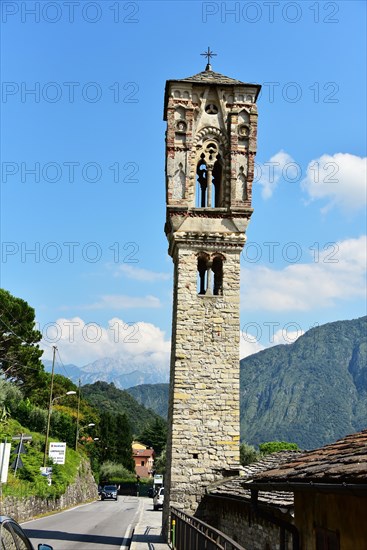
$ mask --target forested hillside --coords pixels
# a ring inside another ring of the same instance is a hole
[[[119,392],[112,384],[98,383],[94,389],[76,386],[70,379],[54,371],[47,373],[41,361],[42,351],[39,347],[42,334],[36,329],[34,309],[24,300],[13,296],[6,290],[0,288],[0,431],[1,441],[7,440],[12,443],[12,457],[8,480],[3,493],[10,495],[22,494],[43,496],[47,498],[62,494],[66,486],[73,482],[81,459],[89,458],[96,479],[103,478],[135,480],[134,465],[131,446],[133,437],[138,431],[150,439],[150,426],[154,421],[164,435],[165,422],[153,412],[148,411],[125,392]],[[67,443],[67,467],[58,468],[48,456],[49,443],[54,440]],[[20,434],[27,434],[26,444],[27,452],[21,451],[22,456],[15,469],[14,453]],[[40,471],[40,465],[52,467],[52,486]],[[57,347],[53,348],[53,360],[57,357]],[[87,393],[93,395],[88,401]]]
[[[158,416],[157,412],[146,409],[147,405],[138,403],[127,391],[116,388],[113,383],[99,381],[92,384],[82,386],[82,392],[83,396],[90,404],[101,412],[107,412],[115,414],[124,414],[127,416],[132,432],[135,436],[143,431],[146,426],[154,421]]]
[[[367,427],[367,316],[356,320],[330,323],[310,330],[290,345],[282,345],[264,350],[241,361],[241,437],[250,443],[254,444],[276,439],[293,441],[303,448],[310,448],[323,445],[347,434]]]
[[[155,411],[159,415],[166,419],[168,408],[168,391],[169,385],[162,383],[160,384],[146,384],[133,387],[126,390],[137,402],[146,407]]]
[[[330,323],[311,329],[292,344],[275,346],[243,359],[240,363],[241,381],[241,439],[251,444],[258,444],[265,441],[282,440],[296,442],[302,448],[310,448],[323,445],[347,434],[367,427],[367,317],[354,320]],[[158,413],[166,416],[168,405],[168,384],[137,386],[128,390],[139,402],[147,404]]]

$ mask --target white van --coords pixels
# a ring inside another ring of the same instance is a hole
[[[159,508],[163,508],[164,496],[164,487],[160,487],[153,498],[153,508],[154,510],[158,510]]]

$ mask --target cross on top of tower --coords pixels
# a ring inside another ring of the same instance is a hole
[[[210,62],[210,58],[218,55],[210,50],[210,48],[208,45],[208,49],[206,52],[199,54],[206,57],[207,57],[207,62],[208,60],[205,71],[210,71],[212,70]]]

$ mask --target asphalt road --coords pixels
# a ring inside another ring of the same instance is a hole
[[[52,545],[54,550],[125,550],[129,546],[132,529],[138,521],[142,502],[137,497],[129,496],[119,496],[117,502],[113,500],[99,501],[84,505],[40,519],[24,523],[22,526],[36,548],[40,541]]]

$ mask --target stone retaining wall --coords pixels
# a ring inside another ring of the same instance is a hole
[[[43,499],[39,497],[31,496],[26,498],[22,498],[10,496],[4,498],[1,504],[0,514],[12,516],[17,522],[23,522],[31,519],[37,516],[57,511],[90,501],[98,499],[98,493],[97,486],[91,471],[90,466],[88,461],[83,460],[80,465],[76,479],[74,483],[68,486],[65,493],[59,498],[55,499]]]

